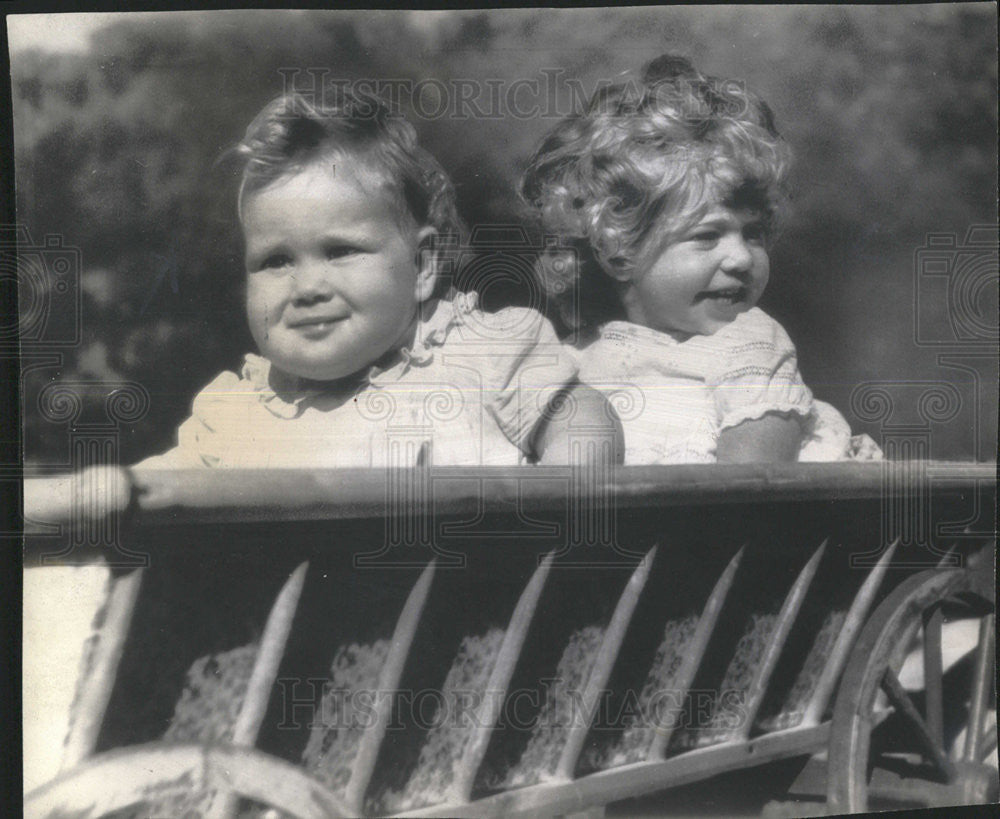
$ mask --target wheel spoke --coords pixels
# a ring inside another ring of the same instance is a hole
[[[979,749],[979,759],[975,761],[982,761],[985,759],[997,749],[998,742],[997,735],[997,725],[992,725],[983,735],[982,743]]]
[[[887,668],[882,676],[881,685],[894,707],[911,725],[928,758],[947,781],[952,781],[955,771],[952,763],[939,745],[935,743],[927,725],[903,688],[894,672]]]
[[[991,673],[991,661],[994,651],[994,614],[989,614],[981,620],[970,702],[970,710],[964,747],[963,758],[968,761],[978,761],[980,757],[984,721],[987,704],[986,700],[989,694]]]
[[[926,723],[929,736],[937,748],[944,748],[943,731],[942,660],[942,612],[940,606],[935,606],[923,614],[923,655]]]

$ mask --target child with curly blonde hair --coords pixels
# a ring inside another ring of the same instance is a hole
[[[640,83],[620,83],[596,92],[586,111],[562,122],[545,139],[532,158],[522,181],[522,193],[546,232],[560,237],[560,250],[542,254],[539,273],[564,322],[579,334],[581,380],[607,393],[623,418],[627,464],[863,459],[881,456],[868,436],[853,437],[845,420],[832,406],[815,400],[799,373],[795,347],[779,323],[756,307],[770,277],[768,249],[791,155],[767,104],[737,81],[703,76],[684,58],[664,54],[646,67]]]

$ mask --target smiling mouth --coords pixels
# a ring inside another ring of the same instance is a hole
[[[289,322],[289,326],[294,329],[322,329],[331,327],[335,324],[345,319],[345,316],[320,316],[297,320],[293,322]]]
[[[718,303],[735,304],[746,300],[748,293],[747,288],[742,286],[728,288],[710,291],[704,291],[696,296],[696,301],[701,301],[706,300]]]

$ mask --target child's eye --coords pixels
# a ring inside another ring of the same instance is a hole
[[[338,259],[347,257],[361,252],[359,248],[349,245],[334,245],[327,248],[326,253],[328,259]]]
[[[284,254],[273,254],[267,257],[259,264],[258,269],[264,270],[267,269],[280,269],[290,264],[291,260],[290,257]]]
[[[766,231],[763,225],[755,224],[745,226],[743,233],[746,241],[762,244],[766,241],[767,235]]]
[[[689,236],[690,240],[705,244],[711,244],[717,242],[720,237],[719,231],[712,229],[702,229],[696,231]]]

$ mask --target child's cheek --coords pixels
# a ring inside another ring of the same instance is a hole
[[[273,324],[277,315],[277,305],[272,293],[257,280],[252,277],[247,280],[246,287],[246,297],[247,315],[251,333],[257,342],[262,345],[266,342],[269,329]]]

